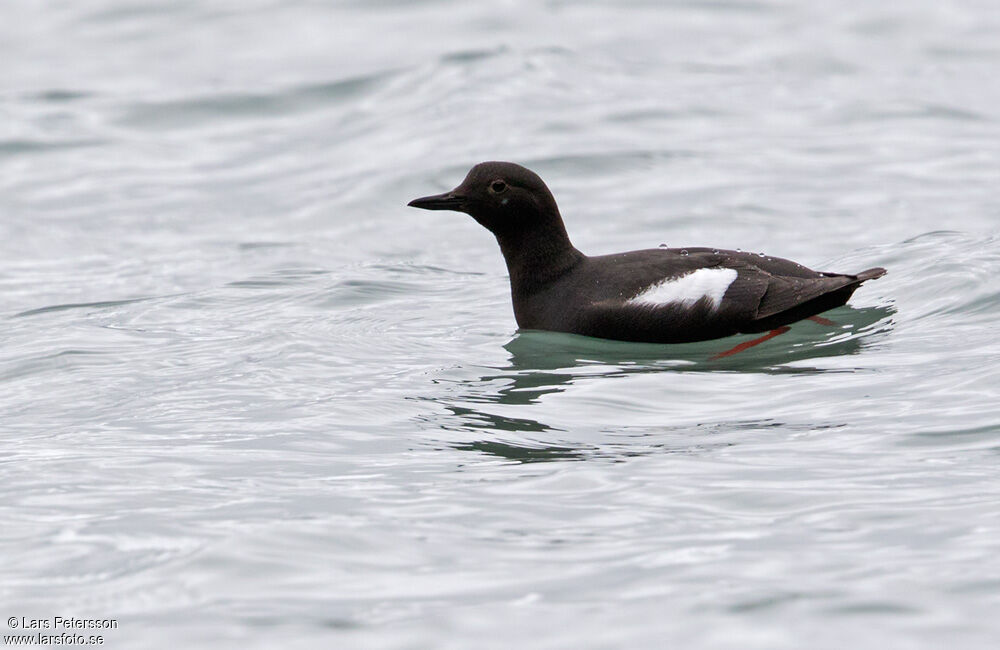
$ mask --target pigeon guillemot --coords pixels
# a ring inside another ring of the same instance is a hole
[[[431,210],[464,211],[496,236],[509,271],[515,319],[521,329],[558,331],[608,339],[654,343],[679,343],[713,339],[741,333],[771,332],[761,341],[787,330],[786,325],[845,304],[862,282],[882,276],[887,271],[876,267],[854,274],[817,272],[789,260],[746,252],[705,248],[660,248],[589,257],[572,246],[552,193],[536,173],[510,162],[485,162],[474,166],[461,184],[452,191],[411,201],[408,206]]]

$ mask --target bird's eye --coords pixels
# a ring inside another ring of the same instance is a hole
[[[494,193],[498,194],[504,192],[507,188],[507,184],[502,180],[494,180],[490,185],[490,190]]]

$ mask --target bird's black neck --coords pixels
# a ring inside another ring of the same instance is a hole
[[[521,228],[508,232],[499,232],[495,234],[506,262],[510,278],[512,291],[514,298],[529,296],[567,272],[581,262],[586,257],[572,245],[560,217],[556,215],[555,219],[548,219],[535,223],[528,229]]]

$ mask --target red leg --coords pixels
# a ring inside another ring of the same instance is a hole
[[[817,323],[821,325],[828,326],[835,326],[836,324],[835,322],[826,318],[819,316],[811,316],[807,319]]]
[[[730,349],[713,356],[710,360],[716,360],[736,354],[773,338],[788,331],[791,327],[783,326],[782,327],[772,330],[766,335],[739,344]]]

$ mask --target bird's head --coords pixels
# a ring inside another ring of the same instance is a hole
[[[525,230],[553,219],[561,221],[554,198],[545,184],[537,174],[517,164],[508,162],[484,162],[476,165],[469,171],[463,182],[454,189],[442,194],[418,198],[409,202],[408,206],[431,210],[452,210],[466,213],[499,237],[513,230]]]

